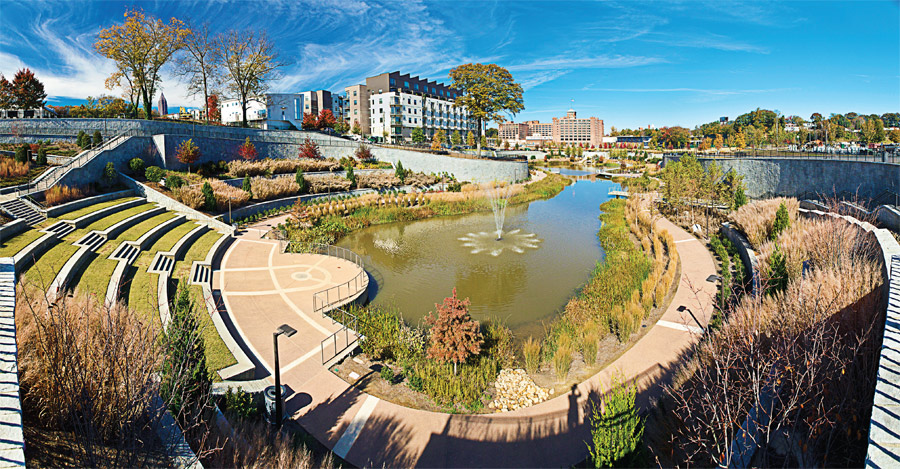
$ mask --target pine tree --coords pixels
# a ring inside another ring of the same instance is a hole
[[[590,419],[592,440],[592,445],[588,445],[591,460],[596,468],[607,467],[641,467],[644,427],[644,421],[638,414],[635,404],[636,388],[634,384],[621,383],[618,378],[614,378],[612,389],[602,397],[600,403],[593,403]]]
[[[766,293],[770,294],[785,290],[788,284],[788,273],[785,255],[781,252],[777,242],[775,248],[769,259],[769,266],[767,271],[768,279],[768,286]]]
[[[739,184],[734,193],[733,200],[732,209],[736,210],[743,206],[747,204],[748,201],[746,195],[743,184]]]
[[[782,201],[776,213],[775,219],[772,226],[772,230],[769,236],[770,240],[776,240],[780,234],[790,226],[790,220],[787,209],[784,203]]]
[[[42,166],[47,164],[47,151],[46,149],[43,145],[39,147],[36,159],[35,158],[35,163],[38,165]]]
[[[442,304],[436,304],[437,315],[435,316],[430,312],[425,321],[431,326],[430,333],[431,344],[427,351],[428,358],[444,362],[453,362],[455,375],[457,372],[457,365],[467,360],[469,356],[480,353],[483,341],[478,321],[473,320],[469,314],[468,308],[470,303],[468,298],[460,301],[457,297],[456,290],[454,287],[451,297],[445,298]]]
[[[207,180],[202,187],[201,191],[203,195],[204,199],[204,207],[207,211],[212,212],[216,210],[217,203],[215,195],[213,190],[209,182]]]
[[[252,200],[253,197],[251,181],[249,175],[246,175],[243,181],[242,186],[242,190],[248,194]]]
[[[395,172],[395,176],[402,182],[404,182],[406,177],[406,172],[402,166],[402,162],[398,161],[396,167]]]
[[[466,144],[470,147],[474,147],[476,143],[475,136],[473,132],[469,131],[467,134],[466,140]]]
[[[353,166],[348,164],[346,169],[346,173],[345,177],[349,182],[350,180],[350,188],[352,189],[356,188],[357,181],[356,176],[354,173]]]
[[[205,348],[196,311],[188,290],[182,280],[179,285],[171,307],[172,315],[166,327],[163,339],[166,351],[162,366],[160,389],[162,396],[169,404],[169,410],[183,422],[190,422],[199,417],[206,404],[211,388],[211,379],[207,368]]]
[[[30,161],[30,149],[29,144],[23,143],[18,147],[16,148],[15,153],[15,160],[21,163],[26,163]]]
[[[304,177],[304,173],[302,169],[298,169],[295,175],[295,180],[298,186],[299,186],[298,193],[302,194],[306,192],[308,184]]]
[[[102,142],[102,138],[101,133],[99,130],[95,130],[93,134],[92,145],[95,147],[99,146]]]

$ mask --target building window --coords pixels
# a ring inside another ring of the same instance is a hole
[[[394,78],[390,78],[390,85],[396,85],[396,80]]]
[[[294,119],[299,121],[300,117],[300,99],[295,97],[294,102],[294,108],[295,112]]]
[[[413,84],[414,90],[418,91],[419,89],[419,88],[418,84],[414,84],[414,86]]]
[[[404,81],[404,87],[408,89],[409,87],[409,83],[408,81]]]
[[[354,90],[353,92],[353,96],[357,96],[357,91]]]

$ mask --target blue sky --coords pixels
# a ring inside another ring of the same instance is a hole
[[[525,109],[515,120],[548,120],[573,106],[582,116],[593,115],[605,120],[606,128],[675,125],[692,126],[761,107],[808,117],[813,112],[883,113],[900,111],[900,8],[897,1],[766,2],[762,1],[572,2],[508,1],[462,2],[392,2],[346,0],[203,2],[176,1],[74,1],[57,2],[0,0],[0,71],[9,78],[23,65],[36,71],[53,103],[66,103],[106,93],[102,83],[113,69],[112,63],[93,52],[91,46],[99,29],[122,21],[125,8],[135,5],[156,16],[209,20],[215,29],[246,28],[265,29],[287,62],[282,78],[272,85],[273,91],[337,90],[380,72],[398,70],[448,82],[447,73],[452,66],[473,61],[490,62],[506,67],[525,88]],[[184,85],[165,73],[163,87],[170,105],[199,105],[200,99],[185,96]]]

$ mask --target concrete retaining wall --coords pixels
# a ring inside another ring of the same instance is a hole
[[[56,217],[92,205],[116,199],[134,195],[134,191],[130,189],[126,190],[118,191],[85,198],[77,200],[56,206],[50,207],[44,210],[44,214],[49,218]]]
[[[16,277],[14,260],[10,258],[0,258],[0,356],[4,364],[0,369],[0,429],[0,461],[3,467],[25,467],[24,451],[25,447],[19,389],[17,357],[16,327],[14,314],[16,297],[15,290]]]
[[[0,227],[0,244],[25,231],[26,231],[30,228],[27,224],[24,219],[16,219],[1,226]]]
[[[759,268],[759,262],[755,252],[746,237],[737,229],[726,222],[721,225],[720,230],[732,243],[736,248],[741,258],[745,271],[746,278],[751,279],[751,293],[755,295],[760,295]]]

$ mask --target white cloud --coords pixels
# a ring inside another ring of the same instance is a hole
[[[548,71],[543,71],[527,75],[519,80],[522,86],[525,91],[538,86],[542,84],[556,79],[570,72],[567,70],[550,70]]]
[[[633,67],[666,62],[664,59],[655,57],[631,56],[613,56],[603,55],[591,57],[579,57],[575,54],[567,55],[566,55],[537,60],[530,62],[512,65],[507,67],[510,71],[532,71],[545,70],[607,68],[622,68]]]
[[[792,88],[760,89],[711,89],[689,88],[600,88],[584,87],[583,91],[621,92],[628,93],[697,93],[711,95],[728,95],[751,94],[788,91]]]

